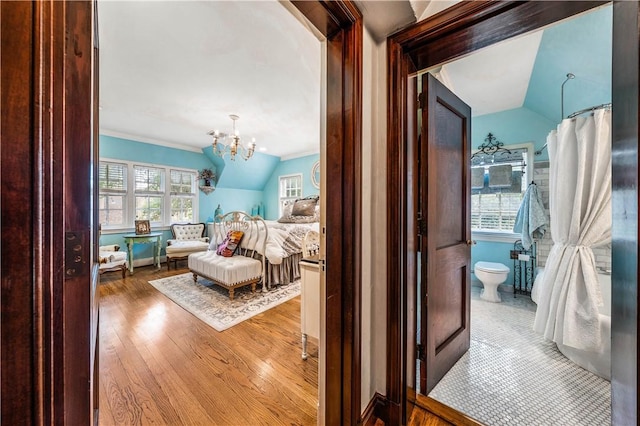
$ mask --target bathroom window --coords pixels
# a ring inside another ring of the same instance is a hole
[[[472,160],[471,174],[472,178],[471,201],[471,227],[473,232],[478,233],[504,235],[513,235],[513,228],[518,210],[528,185],[531,181],[533,161],[533,144],[522,144],[518,145],[504,146],[512,153],[502,152],[491,155],[476,155]]]

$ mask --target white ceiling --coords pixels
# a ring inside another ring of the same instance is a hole
[[[100,126],[102,134],[197,150],[210,145],[211,139],[206,133],[214,129],[229,133],[232,123],[229,114],[239,114],[238,128],[242,138],[255,137],[259,148],[266,148],[265,154],[284,156],[319,151],[321,42],[281,4],[275,1],[187,1],[165,2],[127,1],[100,1],[99,6],[100,87]]]
[[[99,1],[100,85],[100,127],[103,134],[199,151],[211,144],[207,131],[216,129],[228,134],[232,124],[229,114],[239,114],[238,128],[244,140],[255,136],[258,147],[268,154],[286,158],[319,151],[321,42],[278,1],[107,1]],[[439,77],[472,108],[476,116],[523,106],[542,32],[535,33],[492,46],[442,67]],[[359,1],[365,24],[375,39],[381,40],[398,29],[439,10],[441,4],[447,5],[455,2],[411,0]]]
[[[478,116],[521,107],[524,103],[532,72],[543,32],[542,30],[530,34],[502,42],[442,66],[438,74],[438,78],[472,108],[473,115]]]

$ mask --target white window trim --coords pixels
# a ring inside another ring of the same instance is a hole
[[[476,240],[492,242],[506,242],[513,243],[522,238],[521,234],[510,232],[491,230],[483,230],[485,229],[478,230],[472,229],[472,238]],[[534,166],[534,142],[527,142],[518,144],[504,145],[504,149],[518,149],[525,148],[527,149],[526,174],[528,183],[533,180]],[[472,155],[480,151],[476,149],[477,150],[472,151]]]
[[[128,232],[135,232],[135,177],[134,166],[151,167],[162,169],[164,170],[163,184],[164,190],[161,195],[163,196],[163,223],[152,227],[152,231],[164,231],[170,229],[171,209],[170,174],[171,170],[182,171],[196,174],[194,193],[194,201],[193,205],[194,217],[194,222],[199,221],[199,194],[197,190],[197,180],[198,170],[188,168],[126,160],[101,157],[100,162],[108,162],[124,164],[127,166],[127,188],[125,196],[126,206],[126,223],[131,225],[112,227],[102,227],[101,234],[114,234]]]
[[[512,232],[497,231],[477,230],[472,230],[472,239],[474,240],[492,242],[502,242],[513,243],[518,240],[522,238],[521,234],[512,233]]]

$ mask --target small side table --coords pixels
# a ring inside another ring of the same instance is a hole
[[[133,273],[134,265],[133,246],[138,243],[145,244],[155,244],[154,257],[154,264],[160,270],[160,262],[161,240],[162,233],[141,234],[127,234],[123,236],[128,249],[129,263],[129,270],[132,275]]]

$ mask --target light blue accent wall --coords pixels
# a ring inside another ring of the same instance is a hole
[[[200,216],[203,222],[213,221],[215,210],[219,204],[224,214],[232,211],[243,211],[251,214],[252,210],[255,206],[261,206],[263,202],[263,192],[259,191],[242,189],[224,188],[217,187],[215,191],[208,196],[211,202],[206,211],[201,209]]]
[[[264,188],[263,195],[265,210],[265,218],[271,220],[277,220],[279,212],[279,196],[278,191],[279,177],[285,175],[301,173],[303,180],[303,196],[318,195],[320,190],[313,186],[311,179],[311,170],[315,162],[319,160],[319,153],[307,156],[301,157],[289,160],[281,161],[277,166],[268,180]]]
[[[170,166],[200,170],[206,168],[213,168],[218,175],[218,165],[205,154],[157,145],[103,135],[100,135],[100,157],[126,161],[139,161],[144,163]],[[240,210],[251,212],[251,208],[262,203],[263,197],[262,188],[256,190],[228,187],[218,187],[208,195],[199,191],[199,215],[198,220],[205,223],[214,216],[214,212],[219,203],[225,212]],[[131,232],[112,234],[103,234],[100,239],[100,245],[119,244],[122,250],[126,250],[122,236]],[[152,245],[146,244],[135,244],[134,249],[134,259],[153,258]],[[164,230],[162,238],[162,256],[165,248],[167,239],[171,238],[171,230]],[[241,179],[240,186],[249,186],[250,177]],[[271,156],[264,156],[273,158],[277,164],[279,158]],[[266,178],[258,178],[264,180],[256,186],[263,185]],[[253,158],[246,163],[250,163],[255,159]],[[266,160],[273,163],[272,159]]]
[[[233,162],[227,156],[223,159],[213,153],[213,149],[209,146],[203,150],[204,155],[208,158],[211,163],[215,164],[217,173],[217,188],[228,188],[252,190],[262,191],[267,181],[279,163],[281,158],[274,156],[256,152],[251,159],[246,161],[238,156]]]
[[[605,103],[611,102],[612,59],[612,6],[609,5],[595,11],[547,28],[544,31],[536,58],[524,104],[528,108],[556,122],[561,121],[561,85],[565,81],[567,73],[575,73],[575,79],[568,81],[564,87],[564,117],[578,110]]]
[[[103,135],[99,135],[100,149],[100,157],[124,160],[127,161],[138,161],[151,164],[157,164],[194,169],[215,168],[215,165],[204,155],[200,153],[173,148],[126,139]]]
[[[514,109],[491,114],[473,117],[471,122],[472,132],[472,149],[474,150],[483,143],[489,131],[500,141],[507,145],[529,142],[534,142],[535,150],[541,149],[546,142],[546,139],[551,130],[556,129],[556,123],[541,115],[524,107]],[[546,148],[540,155],[535,157],[536,161],[544,160],[548,159],[548,154]]]
[[[510,252],[513,248],[513,243],[499,242],[477,241],[476,245],[472,246],[471,255],[471,263],[472,271],[474,271],[474,266],[476,262],[483,261],[501,263],[510,268],[509,275],[504,285],[513,285],[513,260],[510,259]],[[475,273],[472,273],[472,280],[479,280],[475,277]]]

